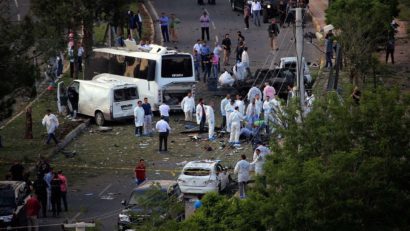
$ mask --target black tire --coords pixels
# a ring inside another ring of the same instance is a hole
[[[105,119],[103,113],[101,111],[97,111],[95,114],[95,123],[99,126],[103,126],[105,122]]]

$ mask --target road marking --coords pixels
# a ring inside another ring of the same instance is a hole
[[[18,1],[19,0],[14,0],[16,8],[19,8]]]
[[[75,216],[71,218],[71,221],[75,221],[81,214],[81,212],[78,212]]]
[[[111,183],[105,187],[99,194],[99,197],[103,195],[102,194],[106,192],[112,185],[112,183]]]

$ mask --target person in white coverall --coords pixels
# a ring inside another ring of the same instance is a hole
[[[212,107],[213,106],[207,105],[205,106],[206,114],[206,118],[208,125],[208,139],[212,141],[213,140],[215,140],[214,134],[215,124],[215,120],[214,111]]]
[[[143,128],[144,122],[145,112],[142,106],[142,101],[138,101],[137,105],[134,109],[134,113],[135,129],[135,136],[142,136],[143,132]]]
[[[240,133],[241,123],[243,120],[243,116],[239,111],[238,107],[236,105],[235,110],[235,111],[230,114],[229,120],[231,124],[230,140],[228,141],[232,144],[240,144],[239,139]]]
[[[250,88],[249,92],[248,90],[247,98],[249,102],[253,102],[252,101],[256,96],[257,95],[261,96],[262,94],[261,90],[260,89],[256,87],[251,87],[253,88]]]
[[[242,199],[245,198],[245,191],[246,185],[249,180],[250,163],[247,161],[246,160],[246,155],[241,154],[241,160],[236,163],[234,170],[234,174],[238,174],[238,182],[240,198]]]
[[[256,176],[257,175],[263,175],[264,173],[263,169],[263,165],[265,162],[266,158],[265,154],[262,153],[260,149],[256,148],[258,149],[255,149],[253,157],[253,162],[250,164],[254,166]]]
[[[266,133],[269,134],[270,119],[271,115],[270,116],[271,110],[270,98],[268,95],[265,99],[264,103],[263,104],[264,117],[264,121],[266,126]]]
[[[230,94],[227,94],[225,98],[223,99],[222,100],[220,104],[220,109],[222,117],[222,121],[221,128],[222,130],[225,129],[226,125],[226,122],[227,120],[225,107],[230,103]]]
[[[240,95],[236,95],[235,106],[237,106],[240,113],[243,115],[245,114],[245,104]]]
[[[189,92],[187,96],[185,96],[181,102],[181,108],[184,112],[185,116],[185,121],[192,121],[192,115],[195,108],[195,101],[193,97],[191,92]]]
[[[227,132],[231,132],[231,128],[230,115],[234,112],[235,108],[235,100],[232,99],[229,104],[227,104],[225,108],[226,116],[227,122],[226,120],[227,126],[226,132],[227,130]]]

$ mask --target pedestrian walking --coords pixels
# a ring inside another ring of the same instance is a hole
[[[68,182],[66,177],[63,173],[62,170],[59,170],[58,173],[58,178],[60,179],[61,183],[60,188],[61,196],[61,200],[63,203],[64,207],[64,211],[66,212],[68,211],[67,198],[68,186]]]
[[[222,100],[220,104],[220,109],[222,117],[222,119],[221,130],[227,129],[226,128],[227,117],[226,114],[226,109],[225,109],[228,104],[229,104],[230,100],[230,94],[227,94]]]
[[[325,39],[325,47],[326,61],[325,68],[332,68],[333,64],[332,65],[333,51],[333,34],[331,30],[326,34]]]
[[[249,19],[251,14],[251,10],[248,4],[245,4],[244,9],[244,18],[245,28],[243,29],[248,30],[249,28]]]
[[[171,130],[171,129],[168,123],[164,118],[164,116],[161,116],[161,120],[156,123],[156,128],[159,133],[159,152],[163,151],[167,152],[168,151],[167,146],[167,140],[169,133]],[[161,148],[164,146],[164,149]]]
[[[239,112],[239,107],[237,106],[235,106],[235,111],[233,111],[230,115],[229,120],[231,124],[230,128],[231,128],[229,143],[235,145],[240,145],[239,139],[241,126],[241,122],[243,121],[243,114]]]
[[[227,104],[225,108],[226,116],[226,130],[227,132],[231,132],[231,119],[230,115],[235,111],[235,100],[233,99],[231,99],[229,103],[230,104]]]
[[[83,47],[82,44],[83,43],[78,43],[77,57],[78,71],[81,72],[82,72],[82,64],[84,53],[85,52]]]
[[[197,123],[199,126],[199,131],[200,133],[204,132],[204,128],[206,120],[206,112],[204,102],[205,101],[201,98],[200,98],[197,106],[196,107],[196,117]]]
[[[276,38],[279,34],[280,33],[279,26],[277,24],[275,19],[272,19],[271,23],[268,27],[268,33],[270,40],[270,46],[273,52],[279,50],[279,47],[277,45]]]
[[[40,203],[38,200],[36,195],[34,194],[33,193],[27,201],[25,206],[26,210],[27,222],[27,230],[30,231],[35,230],[33,231],[38,231],[39,229],[38,221],[39,211],[41,207]]]
[[[136,166],[134,171],[135,175],[135,181],[138,186],[146,180],[146,168],[144,159],[140,159],[138,164]]]
[[[207,41],[209,41],[209,29],[210,19],[206,11],[204,11],[202,15],[199,20],[200,20],[201,30],[201,37],[205,42],[205,33],[206,35]]]
[[[56,137],[55,134],[57,127],[58,129],[59,123],[59,122],[57,118],[54,114],[52,114],[50,109],[47,109],[46,114],[42,120],[42,125],[45,126],[46,126],[48,137],[47,135],[47,139],[46,144],[50,144],[49,143],[52,138],[57,145],[59,142]]]
[[[265,82],[265,86],[263,90],[263,95],[265,100],[266,100],[268,96],[270,100],[271,99],[272,99],[276,93],[276,92],[275,88],[271,86],[269,82]]]
[[[394,36],[391,36],[388,40],[386,46],[386,63],[388,63],[388,61],[389,55],[391,58],[391,63],[394,64],[394,60],[395,44],[395,40]]]
[[[211,141],[215,140],[215,135],[214,131],[215,127],[215,118],[214,111],[211,103],[210,105],[207,105],[205,106],[206,110],[206,118],[208,125],[208,140]]]
[[[70,46],[68,50],[68,55],[70,71],[70,77],[73,78],[74,76],[75,64],[74,47],[75,46]]]
[[[145,112],[142,106],[142,101],[138,100],[137,105],[134,109],[134,113],[135,131],[135,136],[137,137],[141,137],[143,134],[143,128],[145,117]]]
[[[158,20],[160,24],[161,28],[161,30],[163,38],[163,42],[169,42],[169,34],[168,30],[169,22],[169,18],[164,14],[166,13],[162,12],[161,15],[160,19]]]
[[[52,211],[53,217],[58,217],[61,211],[61,185],[62,183],[60,179],[59,178],[58,173],[54,173],[53,179],[52,179],[50,183],[51,189],[51,199]]]
[[[145,97],[144,100],[144,104],[143,102],[142,107],[144,110],[144,135],[150,136],[152,133],[152,112],[150,103],[148,102],[148,98]]]
[[[259,0],[253,0],[253,2],[251,4],[251,11],[253,19],[253,21],[254,25],[259,27],[261,26],[260,21],[260,14],[261,8],[262,10],[261,4]]]
[[[229,37],[229,34],[225,34],[225,38],[222,41],[222,47],[224,52],[223,55],[223,62],[224,66],[230,65],[229,64],[229,59],[231,51],[231,41]]]
[[[24,177],[23,178],[24,172],[24,167],[21,163],[21,162],[16,160],[12,166],[10,167],[9,172],[11,176],[11,180],[16,181],[23,181]]]
[[[194,109],[195,109],[195,101],[193,97],[191,92],[189,92],[183,99],[181,102],[181,108],[184,112],[185,116],[185,121],[192,121],[193,117],[192,117]]]
[[[41,204],[42,214],[43,218],[47,217],[47,184],[41,175],[42,174],[38,174],[37,177],[38,178],[34,181],[33,186],[34,191],[37,196],[37,198]]]
[[[250,164],[247,160],[246,162],[246,155],[242,154],[241,156],[241,160],[237,162],[234,169],[234,173],[237,174],[238,174],[238,182],[240,198],[242,199],[246,197],[245,192],[246,186],[249,179]]]
[[[164,118],[165,121],[169,123],[169,114],[170,108],[165,102],[161,102],[163,103],[159,106],[160,116]]]
[[[178,42],[177,29],[177,24],[181,23],[179,22],[181,21],[177,18],[176,18],[175,14],[171,14],[170,18],[169,27],[171,35],[171,41],[172,43],[176,43]]]

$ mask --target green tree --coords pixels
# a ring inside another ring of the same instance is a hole
[[[353,0],[334,0],[326,12],[326,21],[334,25],[340,32],[337,37],[338,42],[342,45],[351,81],[358,85],[360,80],[364,80],[369,70],[374,65],[375,59],[371,58],[372,54],[380,47],[384,47],[386,41],[389,29],[389,24],[393,16],[397,14],[397,1],[375,0],[363,0],[359,1]]]

